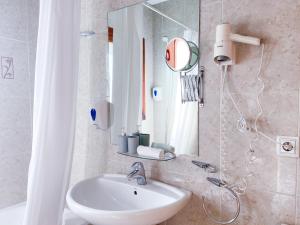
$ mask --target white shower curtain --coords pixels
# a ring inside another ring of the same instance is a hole
[[[65,203],[65,195],[68,185],[71,163],[74,131],[77,82],[78,64],[79,38],[80,0],[40,0],[40,12],[36,64],[35,75],[36,73],[35,81],[32,154],[29,171],[27,205],[24,221],[23,225],[61,225],[62,215]]]

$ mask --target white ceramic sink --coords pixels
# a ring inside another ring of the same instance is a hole
[[[147,185],[137,185],[135,180],[129,181],[125,175],[106,174],[102,176],[82,181],[70,188],[67,194],[67,204],[72,211],[80,217],[95,225],[153,225],[158,224],[172,217],[186,205],[190,199],[191,193],[157,181],[147,179]]]

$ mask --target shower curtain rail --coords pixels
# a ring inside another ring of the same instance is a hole
[[[143,3],[143,5],[151,10],[164,17],[180,26],[184,28],[184,29],[191,30],[192,30],[192,29],[180,22],[172,18],[160,11],[154,7],[147,3]]]

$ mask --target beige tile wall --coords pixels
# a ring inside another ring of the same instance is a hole
[[[234,25],[234,30],[242,34],[254,35],[262,38],[266,46],[262,75],[266,85],[265,91],[261,99],[264,112],[258,124],[259,129],[274,138],[278,135],[297,136],[299,132],[298,123],[299,119],[300,47],[300,0],[279,1],[265,0],[224,0],[224,21],[229,22]],[[117,173],[126,173],[130,165],[135,159],[127,158],[116,154],[117,148],[109,145],[109,134],[95,129],[89,125],[88,110],[90,102],[103,96],[103,81],[106,74],[106,21],[107,11],[135,3],[140,0],[82,0],[82,13],[81,30],[95,30],[97,34],[93,37],[81,39],[80,81],[79,92],[77,134],[76,138],[72,182],[104,172]],[[200,128],[199,132],[200,146],[200,159],[221,166],[221,169],[227,168],[229,181],[235,182],[244,175],[248,174],[245,167],[245,154],[249,148],[249,139],[234,128],[238,115],[234,110],[232,103],[225,97],[225,104],[222,108],[222,148],[226,154],[220,154],[220,134],[219,123],[220,101],[219,94],[220,73],[219,69],[212,60],[215,27],[221,20],[221,0],[202,0],[201,13],[201,65],[206,67],[205,89],[206,105],[200,112]],[[254,144],[257,159],[252,170],[254,175],[248,181],[248,188],[246,194],[241,197],[241,214],[236,224],[249,225],[261,225],[300,224],[299,187],[300,164],[298,159],[277,157],[274,143],[260,137]],[[203,225],[214,224],[207,219],[203,212],[201,196],[216,188],[208,184],[206,180],[207,174],[190,163],[193,157],[182,156],[171,162],[159,162],[144,161],[148,176],[176,186],[191,190],[194,194],[192,200],[186,208],[166,223],[170,225]],[[251,121],[255,118],[257,112],[256,97],[260,85],[255,78],[259,62],[260,48],[251,46],[238,45],[238,63],[231,71],[229,85],[246,117]],[[234,209],[230,203],[222,203],[221,211],[227,218]],[[213,208],[219,213],[219,204],[213,204]],[[226,163],[220,163],[220,159],[225,158]]]

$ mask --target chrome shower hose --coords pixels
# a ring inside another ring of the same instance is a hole
[[[202,205],[205,213],[208,218],[212,221],[218,224],[230,224],[234,222],[238,217],[240,213],[240,201],[238,196],[230,187],[226,186],[226,183],[220,180],[219,179],[219,183],[217,185],[215,182],[211,182],[218,186],[222,188],[224,188],[229,191],[234,198],[236,202],[236,211],[234,215],[231,219],[227,220],[223,220],[217,219],[211,214],[209,212],[206,206],[205,197],[206,196],[202,196],[202,201],[203,199]],[[216,178],[215,180],[217,180]]]

